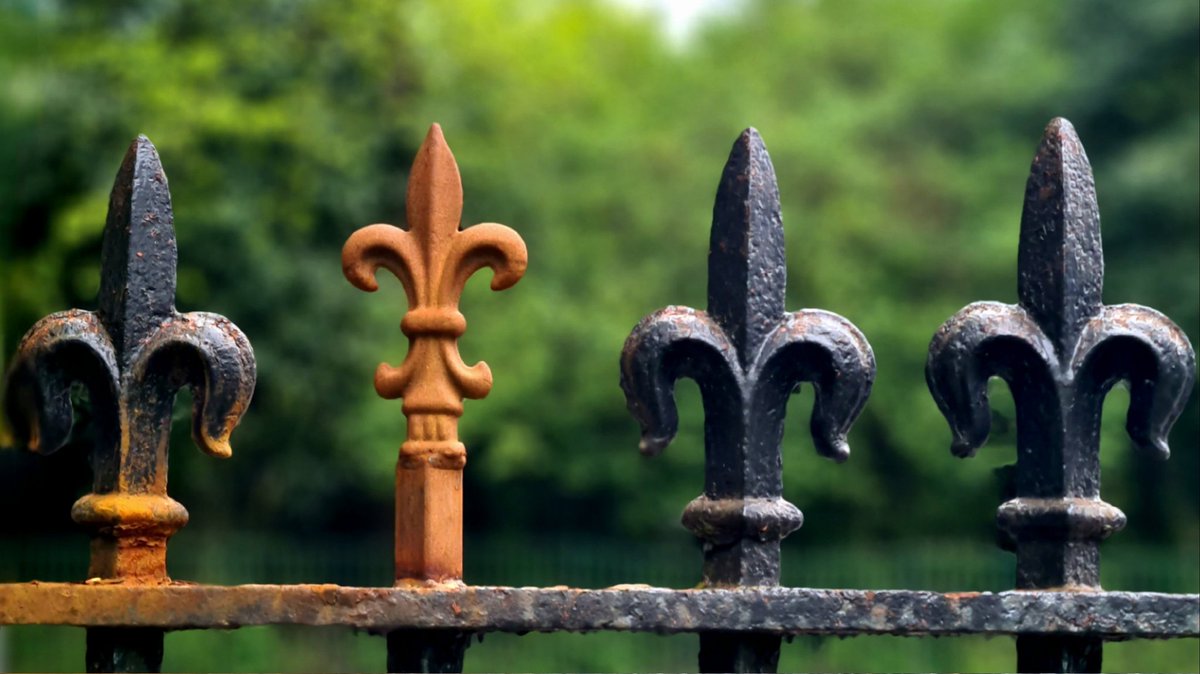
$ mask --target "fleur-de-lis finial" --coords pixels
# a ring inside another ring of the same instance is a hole
[[[673,389],[679,377],[692,377],[700,387],[705,409],[705,492],[684,509],[683,524],[705,542],[704,580],[710,586],[779,584],[781,539],[802,525],[801,511],[782,498],[781,445],[787,399],[803,381],[813,382],[816,393],[811,425],[817,452],[840,462],[848,457],[847,433],[869,395],[876,367],[871,349],[861,332],[841,316],[818,310],[785,311],[786,264],[778,192],[773,168],[761,137],[749,128],[736,140],[722,176],[715,202],[709,256],[708,312],[673,305],[650,315],[637,325],[625,344],[621,360],[621,382],[630,410],[642,427],[641,452],[654,456],[674,438],[678,424]],[[773,671],[778,655],[778,639],[709,634],[701,639],[701,668],[707,671]]]
[[[180,314],[174,309],[176,246],[168,184],[151,141],[141,136],[130,146],[112,190],[102,244],[101,279],[97,311],[70,310],[48,316],[33,326],[20,343],[7,383],[6,408],[15,432],[35,451],[49,454],[66,443],[72,422],[70,385],[80,381],[89,393],[97,436],[91,459],[94,475],[93,491],[73,505],[72,519],[94,530],[89,577],[118,578],[128,581],[166,582],[166,540],[187,522],[187,510],[167,495],[167,454],[175,393],[185,384],[194,395],[193,437],[198,447],[217,457],[230,456],[229,437],[251,399],[255,382],[255,361],[249,342],[237,327],[221,316],[202,312]]]
[[[1190,395],[1195,375],[1195,355],[1185,334],[1161,313],[1135,304],[1106,306],[1102,304],[1103,262],[1098,211],[1091,168],[1074,128],[1064,119],[1055,119],[1048,125],[1031,167],[1021,222],[1017,305],[981,302],[967,306],[943,325],[931,343],[926,377],[934,399],[952,427],[954,455],[971,456],[987,439],[991,423],[986,380],[995,375],[1007,380],[1016,404],[1017,442],[1016,497],[1001,506],[997,524],[1017,554],[1017,588],[1099,587],[1099,541],[1125,526],[1122,511],[1100,500],[1099,424],[1102,400],[1117,380],[1130,382],[1127,430],[1138,447],[1156,458],[1168,458],[1167,435]],[[1099,642],[1023,636],[1018,642],[1020,671],[1099,671]]]
[[[396,580],[450,580],[462,578],[462,475],[467,453],[456,432],[463,409],[463,398],[483,398],[492,387],[492,375],[485,362],[466,367],[459,354],[456,339],[466,331],[466,321],[458,309],[459,296],[469,276],[485,266],[493,269],[492,290],[501,290],[516,284],[527,267],[527,251],[518,233],[502,225],[487,222],[459,231],[462,208],[462,187],[457,165],[438,125],[433,125],[415,159],[409,179],[406,206],[408,230],[381,223],[358,229],[345,244],[342,257],[345,276],[353,285],[368,292],[378,289],[374,273],[382,266],[395,274],[404,286],[409,304],[400,328],[409,339],[409,351],[399,368],[381,363],[375,374],[375,389],[384,399],[404,398],[402,410],[407,418],[407,438],[401,445],[396,488]]]

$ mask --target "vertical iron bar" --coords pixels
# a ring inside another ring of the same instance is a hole
[[[1024,635],[1016,637],[1017,663],[1017,671],[1024,673],[1063,672],[1101,672],[1102,656],[1103,641],[1093,637]]]
[[[462,672],[466,651],[471,637],[470,633],[453,630],[425,630],[406,629],[392,631],[387,634],[387,672],[418,672],[441,673]]]
[[[360,290],[376,291],[375,273],[383,267],[400,278],[410,302],[400,327],[409,340],[409,349],[400,367],[381,364],[375,374],[376,393],[387,399],[402,398],[408,433],[401,447],[396,469],[395,576],[396,584],[462,583],[462,485],[467,453],[458,436],[458,421],[463,412],[463,398],[484,398],[492,387],[492,375],[485,362],[467,367],[458,352],[457,340],[466,330],[466,320],[458,310],[459,294],[470,275],[485,266],[493,269],[492,290],[503,290],[521,279],[528,263],[526,247],[517,232],[500,224],[480,224],[460,231],[463,192],[458,166],[438,124],[434,124],[417,154],[409,178],[406,200],[407,230],[384,224],[369,225],[351,234],[343,249],[343,270],[347,279]],[[459,632],[403,630],[388,635],[388,671],[448,672],[461,670],[469,636]]]
[[[160,672],[162,663],[164,632],[158,629],[148,628],[88,628],[86,638],[86,667],[88,672]]]
[[[705,632],[700,634],[698,659],[701,672],[777,672],[782,638],[776,635],[758,634],[738,634],[730,632]]]
[[[21,342],[8,378],[5,405],[15,433],[34,451],[50,454],[65,444],[74,419],[69,390],[74,381],[87,387],[92,405],[96,440],[91,453],[93,489],[72,506],[72,520],[90,530],[92,537],[88,578],[115,579],[127,584],[155,585],[169,582],[166,566],[167,540],[188,522],[187,510],[167,494],[167,461],[174,403],[178,389],[188,385],[193,395],[193,439],[198,447],[214,457],[230,457],[229,437],[248,405],[254,389],[256,368],[252,348],[242,332],[224,317],[204,312],[180,313],[175,310],[177,248],[168,183],[155,147],[142,135],[131,144],[114,182],[102,239],[100,285],[96,312],[70,310],[47,316],[32,327]],[[163,630],[113,627],[88,629],[87,668],[91,671],[158,671],[162,661]]]
[[[1159,459],[1168,458],[1167,435],[1190,395],[1195,375],[1195,355],[1184,333],[1161,313],[1136,305],[1105,306],[1102,301],[1103,267],[1099,216],[1091,167],[1072,124],[1057,118],[1048,124],[1031,166],[1021,219],[1018,262],[1018,302],[1015,306],[982,301],[964,308],[941,327],[931,344],[926,373],[930,389],[953,431],[952,453],[969,457],[986,442],[991,425],[986,381],[994,375],[1007,380],[1016,404],[1017,436],[1016,497],[1002,504],[996,516],[1003,546],[1017,553],[1016,589],[1099,591],[1099,543],[1125,525],[1124,513],[1100,499],[1099,423],[1104,396],[1118,380],[1130,382],[1127,430],[1139,449]],[[1102,659],[1102,639],[1085,635],[1055,636],[1033,634],[1016,638],[1018,669],[1022,672],[1099,672]]]
[[[676,379],[687,376],[699,383],[705,411],[705,489],[685,508],[681,523],[704,542],[704,585],[708,587],[773,586],[780,582],[780,540],[803,524],[802,512],[782,497],[782,462],[780,450],[787,400],[803,380],[814,383],[816,391],[811,430],[818,453],[840,462],[849,456],[846,433],[865,403],[875,373],[871,349],[858,329],[840,316],[819,310],[785,311],[786,265],[780,204],[774,170],[762,139],[754,129],[746,129],[735,142],[724,169],[714,204],[708,263],[708,311],[701,312],[685,307],[670,307],[644,318],[627,340],[621,358],[621,382],[629,408],[642,427],[641,452],[658,455],[674,437],[678,423],[673,392]],[[699,666],[703,672],[773,672],[778,665],[780,637],[715,631],[700,633]]]

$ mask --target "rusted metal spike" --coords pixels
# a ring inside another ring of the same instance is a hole
[[[175,284],[177,250],[173,225],[173,214],[167,180],[154,147],[145,136],[139,136],[130,147],[120,169],[111,193],[108,214],[102,240],[101,265],[102,270],[97,313],[109,335],[122,368],[128,368],[140,345],[156,331],[161,324],[174,314]]]
[[[1032,165],[1023,210],[1018,271],[1019,303],[1011,306],[987,301],[970,305],[948,320],[933,337],[926,371],[929,388],[952,429],[954,454],[968,457],[987,441],[989,426],[987,379],[998,375],[1008,382],[1016,402],[1018,459],[1016,473],[1016,498],[1001,505],[997,521],[1006,545],[1014,548],[1018,556],[1017,589],[1099,587],[1099,542],[1125,525],[1122,511],[1100,500],[1099,423],[1103,398],[1119,379],[1131,382],[1128,432],[1141,448],[1164,459],[1169,453],[1165,439],[1192,391],[1196,357],[1184,333],[1161,313],[1135,305],[1103,306],[1101,296],[1103,274],[1098,215],[1092,173],[1081,144],[1069,122],[1057,118],[1049,124]],[[1022,671],[1092,671],[1100,666],[1100,646],[1095,640],[1028,638],[1018,641],[1018,664]]]
[[[396,580],[446,581],[462,578],[462,475],[467,453],[456,432],[464,398],[483,398],[492,386],[492,374],[484,362],[468,367],[461,360],[456,341],[466,330],[466,321],[458,309],[459,296],[469,276],[485,266],[493,269],[492,290],[508,289],[522,277],[527,265],[527,251],[518,233],[503,225],[484,223],[459,231],[463,193],[457,166],[439,126],[434,123],[418,153],[409,179],[407,203],[408,231],[386,224],[369,225],[353,233],[344,246],[342,259],[345,276],[356,287],[371,292],[378,288],[374,275],[381,266],[393,272],[403,283],[409,303],[400,328],[409,339],[409,350],[399,368],[382,363],[375,374],[375,389],[384,398],[404,398],[402,410],[407,418],[407,437],[401,446],[397,468],[396,551]]]
[[[787,399],[802,381],[812,382],[816,390],[812,429],[818,452],[839,461],[849,456],[845,435],[864,405],[876,370],[871,349],[859,330],[840,316],[819,310],[784,311],[785,262],[779,201],[773,168],[762,141],[755,129],[748,129],[737,139],[725,168],[716,199],[709,259],[709,312],[671,306],[644,318],[627,340],[621,357],[621,382],[630,411],[642,427],[641,451],[654,455],[670,443],[678,429],[673,387],[679,377],[691,377],[700,385],[705,409],[705,492],[685,508],[682,523],[705,542],[704,581],[709,586],[774,585],[780,581],[780,540],[803,524],[800,510],[782,498],[781,445]],[[773,671],[778,655],[778,640],[756,640],[711,633],[702,638],[701,668],[705,670]]]
[[[15,432],[36,452],[53,452],[65,443],[71,426],[70,384],[78,381],[88,388],[96,425],[96,443],[92,452],[94,490],[74,504],[72,518],[94,531],[89,577],[118,578],[130,582],[166,582],[166,540],[187,522],[187,511],[166,494],[168,445],[174,395],[184,385],[191,387],[194,399],[193,436],[198,446],[214,456],[229,456],[229,436],[249,402],[255,383],[255,360],[248,340],[232,323],[220,316],[200,312],[181,314],[174,310],[176,247],[168,185],[154,146],[141,135],[127,152],[113,188],[103,242],[101,285],[97,312],[70,310],[42,318],[22,339],[7,382],[6,407]]]
[[[369,225],[353,233],[342,250],[344,276],[355,286],[368,292],[379,289],[374,276],[382,266],[401,279],[409,304],[400,328],[409,339],[409,350],[399,368],[383,363],[376,369],[375,388],[384,399],[402,398],[408,428],[396,468],[395,583],[460,581],[462,577],[462,475],[467,453],[456,432],[464,398],[484,398],[492,387],[492,374],[483,361],[468,368],[458,353],[457,340],[466,330],[466,320],[458,310],[459,295],[469,277],[484,266],[493,269],[492,290],[508,289],[522,277],[527,266],[527,251],[519,234],[504,225],[484,223],[459,231],[462,208],[462,187],[457,165],[438,125],[433,124],[415,159],[408,183],[406,210],[408,231],[386,224]],[[399,630],[388,635],[389,671],[461,671],[468,636],[457,632]]]

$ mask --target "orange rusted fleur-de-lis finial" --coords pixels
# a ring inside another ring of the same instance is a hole
[[[397,465],[396,542],[396,579],[449,580],[462,578],[462,473],[466,459],[465,446],[458,440],[457,427],[465,398],[480,399],[492,389],[492,374],[484,362],[468,367],[458,353],[457,340],[466,330],[466,320],[457,308],[461,292],[469,276],[485,266],[494,270],[492,290],[508,289],[522,277],[527,265],[527,250],[518,233],[502,225],[487,222],[459,231],[462,208],[462,186],[457,164],[436,123],[430,130],[413,163],[407,190],[407,230],[385,224],[374,224],[356,231],[343,246],[343,270],[348,280],[361,290],[377,291],[375,272],[382,267],[394,272],[405,288],[409,305],[400,326],[410,343],[408,353],[399,367],[381,364],[375,374],[375,387],[380,396],[390,399],[402,398],[408,428]]]

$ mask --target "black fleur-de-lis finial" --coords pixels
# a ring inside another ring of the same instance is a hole
[[[91,457],[94,474],[93,491],[74,504],[72,518],[94,531],[89,576],[134,582],[166,582],[166,540],[188,521],[186,509],[167,495],[167,453],[175,393],[185,385],[193,389],[193,438],[200,448],[216,457],[230,456],[229,437],[249,402],[255,383],[255,360],[248,340],[234,324],[219,315],[201,312],[181,314],[175,310],[176,245],[168,184],[155,149],[146,137],[136,139],[125,157],[113,187],[102,243],[102,272],[97,311],[70,310],[48,316],[33,326],[20,343],[6,386],[6,410],[16,433],[34,452],[51,453],[66,443],[72,425],[71,384],[78,381],[87,388],[93,411],[96,438]]]
[[[704,580],[709,586],[772,585],[779,583],[781,539],[802,525],[801,511],[782,498],[781,445],[787,399],[803,380],[813,383],[817,392],[811,421],[813,438],[819,453],[839,461],[848,457],[846,433],[864,405],[874,379],[874,356],[865,338],[851,323],[832,313],[816,310],[784,311],[786,273],[779,199],[773,168],[761,137],[749,128],[737,140],[726,164],[715,203],[709,258],[708,312],[672,305],[645,318],[631,333],[621,355],[621,383],[630,410],[642,427],[642,453],[657,454],[674,438],[678,423],[673,391],[676,379],[689,376],[698,382],[705,406],[705,492],[686,507],[682,522],[705,543]],[[704,671],[773,671],[778,655],[778,638],[702,634],[700,664]]]
[[[986,380],[995,375],[1007,380],[1016,402],[1017,436],[1016,497],[1000,506],[998,523],[1006,543],[1017,552],[1017,587],[1022,589],[1099,587],[1099,541],[1125,526],[1122,511],[1100,500],[1099,425],[1102,400],[1117,380],[1130,383],[1127,430],[1138,447],[1163,460],[1168,456],[1167,435],[1192,392],[1196,358],[1185,334],[1161,313],[1136,305],[1102,305],[1103,266],[1098,210],[1090,165],[1074,129],[1065,119],[1054,119],[1047,128],[1030,170],[1021,223],[1017,305],[982,302],[969,305],[945,323],[932,339],[926,377],[934,399],[952,427],[954,454],[970,457],[987,439],[991,423]],[[1022,636],[1018,641],[1018,665],[1021,671],[1098,671],[1101,650],[1097,640]]]

